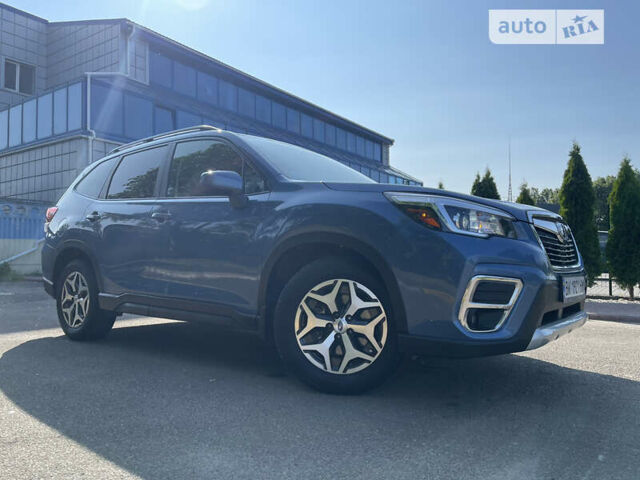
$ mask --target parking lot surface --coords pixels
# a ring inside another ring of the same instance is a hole
[[[86,479],[131,478],[157,479],[200,478],[443,478],[640,479],[640,325],[595,321],[543,349],[527,353],[487,358],[459,360],[420,358],[407,359],[393,378],[379,389],[353,398],[316,393],[287,375],[272,350],[254,338],[218,331],[206,325],[181,323],[149,318],[124,317],[105,341],[79,344],[66,339],[57,325],[54,303],[36,282],[0,283],[0,470],[2,478],[81,478]]]

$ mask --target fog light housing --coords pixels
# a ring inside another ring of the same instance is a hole
[[[463,295],[459,312],[458,319],[463,328],[470,332],[479,333],[488,333],[496,331],[504,324],[517,300],[522,289],[522,280],[514,278],[478,275],[471,278]]]
[[[469,308],[467,312],[466,321],[469,330],[476,332],[480,332],[495,331],[498,327],[504,316],[505,311],[501,309]]]

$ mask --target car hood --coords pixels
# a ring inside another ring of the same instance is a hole
[[[417,193],[451,197],[463,200],[467,200],[480,204],[500,209],[510,214],[518,220],[530,222],[530,213],[560,219],[560,216],[550,211],[537,207],[515,203],[489,199],[445,190],[415,186],[370,183],[324,183],[327,187],[333,190],[343,191],[364,192],[398,192]]]

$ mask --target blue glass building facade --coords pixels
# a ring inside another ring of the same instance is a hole
[[[119,144],[166,131],[205,123],[228,130],[273,138],[308,148],[336,159],[379,182],[390,183],[419,184],[418,180],[389,166],[389,151],[393,140],[288,93],[125,19],[53,23],[0,4],[2,42],[0,49],[0,196],[54,202],[78,172]],[[6,84],[5,77],[16,68],[6,62],[19,64],[25,75],[34,74],[33,86],[20,91],[13,80]]]

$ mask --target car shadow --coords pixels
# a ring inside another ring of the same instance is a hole
[[[256,338],[216,330],[201,324],[168,323],[114,329],[107,340],[91,344],[71,342],[62,336],[32,340],[7,351],[0,359],[0,389],[10,400],[33,417],[126,470],[145,479],[170,478],[410,478],[423,477],[446,478],[637,478],[640,449],[640,382],[565,367],[520,355],[465,360],[425,359],[405,361],[394,378],[376,390],[360,396],[333,396],[314,392],[286,375],[276,353]]]

